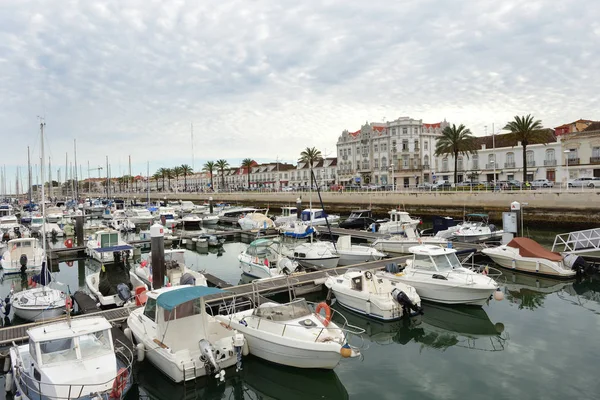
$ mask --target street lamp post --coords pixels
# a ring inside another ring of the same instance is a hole
[[[570,150],[566,149],[568,150],[564,150],[565,155],[566,159],[566,178],[565,182],[567,190],[568,192],[569,188],[569,165],[568,163]]]
[[[394,193],[395,189],[394,170],[394,165],[392,162],[390,165],[390,175],[392,183],[392,190]]]

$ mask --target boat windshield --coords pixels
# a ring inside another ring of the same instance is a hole
[[[119,243],[119,234],[117,233],[103,233],[105,234],[101,234],[101,248],[117,246]]]
[[[438,271],[443,272],[449,272],[456,268],[461,267],[461,264],[457,257],[455,253],[451,253],[449,254],[443,254],[432,257],[434,262],[437,267]]]
[[[358,213],[352,212],[348,218],[349,219],[354,219],[359,218],[361,217],[361,213]]]
[[[185,260],[184,253],[180,251],[175,251],[173,252],[165,252],[165,262],[175,262],[179,264],[185,264]]]
[[[43,364],[77,360],[77,355],[75,342],[74,338],[70,337],[68,338],[64,338],[40,342],[40,346],[41,360]]]
[[[32,224],[43,224],[44,220],[43,218],[32,218]]]
[[[268,303],[264,303],[255,310],[255,315],[258,317],[268,319],[274,321],[286,321],[306,317],[312,314],[312,313],[305,299],[299,299],[297,300],[286,304]]]
[[[109,336],[108,330],[105,330],[82,335],[78,337],[80,350],[82,359],[91,358],[112,353],[112,348]]]

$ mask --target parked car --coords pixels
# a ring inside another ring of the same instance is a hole
[[[568,182],[569,187],[600,187],[600,180],[596,180],[599,178],[589,177],[582,177],[569,181],[569,184]]]
[[[531,182],[531,187],[534,188],[545,188],[552,187],[554,186],[554,182],[550,181],[547,179],[538,179]]]
[[[289,192],[294,191],[294,187],[290,186],[289,186],[282,188],[282,191],[287,192]]]
[[[418,185],[417,184],[417,189],[420,190],[431,190],[433,188],[433,184],[432,184],[428,182],[425,182]]]
[[[441,180],[443,181],[438,181],[433,184],[432,189],[435,190],[442,190],[452,188],[453,186],[450,182],[446,180]]]
[[[509,180],[508,183],[509,187],[512,188],[521,188],[523,183],[517,180]]]

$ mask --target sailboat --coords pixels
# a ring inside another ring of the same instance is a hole
[[[47,267],[45,225],[42,228],[42,238],[44,258],[42,264],[41,273],[35,276],[41,286],[25,290],[17,293],[13,293],[11,301],[16,316],[29,321],[35,321],[53,318],[61,315],[65,312],[67,296],[64,292],[54,289],[48,287],[51,281],[51,276]],[[43,131],[45,123],[40,123],[41,135],[41,176],[44,177],[44,148]],[[41,193],[42,197],[42,215],[45,215],[45,197],[44,184],[42,183]]]

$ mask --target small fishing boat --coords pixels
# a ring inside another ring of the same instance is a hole
[[[108,225],[110,227],[121,232],[128,232],[135,231],[136,226],[133,222],[129,220],[124,210],[115,210],[112,214],[111,220],[109,220]]]
[[[208,286],[205,276],[201,273],[188,268],[185,264],[185,250],[181,249],[164,250],[165,266],[166,274],[165,272],[166,283],[174,286],[187,284],[193,286]],[[148,260],[142,261],[140,265],[135,268],[135,273],[149,288],[153,288],[152,281],[152,272],[151,255]]]
[[[351,236],[345,235],[343,236],[339,236],[335,247],[335,251],[340,257],[338,265],[343,266],[351,265],[366,262],[379,260],[387,256],[373,247],[361,245],[353,245],[351,242]]]
[[[372,215],[372,211],[368,209],[361,209],[352,211],[349,217],[345,220],[339,223],[339,227],[345,229],[359,229],[366,230],[372,224],[377,222]]]
[[[264,214],[256,212],[254,213],[246,214],[237,221],[242,230],[246,231],[258,229],[264,229],[273,228],[275,225],[273,221]]]
[[[158,211],[160,223],[164,226],[170,229],[174,229],[182,221],[176,218],[176,213],[173,207],[159,207]]]
[[[30,288],[16,293],[11,293],[11,304],[16,316],[27,321],[35,321],[51,319],[62,315],[65,311],[67,298],[67,294],[59,290],[48,287],[52,280],[50,272],[47,267],[44,261],[40,274],[36,275],[32,278],[33,282],[37,283],[42,286]]]
[[[419,233],[415,229],[408,225],[404,225],[403,233],[377,239],[373,244],[373,247],[386,253],[390,252],[395,253],[406,254],[410,253],[409,249],[414,246],[417,246],[421,244],[429,244],[443,246],[447,246],[448,240],[443,238],[433,237],[421,237]]]
[[[237,364],[237,369],[241,368],[242,353],[247,354],[247,345],[243,334],[231,329],[206,312],[205,296],[226,293],[219,289],[200,286],[181,285],[153,290],[146,293],[147,297],[145,306],[132,311],[127,321],[128,327],[126,334],[132,334],[138,344],[142,346],[149,361],[172,380],[176,382],[190,381],[202,376],[214,376],[218,379],[224,379],[225,369]]]
[[[283,254],[289,258],[298,262],[302,266],[306,268],[327,269],[337,267],[339,262],[340,258],[331,242],[325,242],[313,241],[315,242],[310,242],[298,244],[291,250],[283,250]]]
[[[350,269],[343,276],[329,276],[325,282],[325,286],[331,290],[340,305],[350,310],[374,319],[388,321],[397,320],[414,312],[421,312],[421,300],[415,288],[404,283],[392,281],[384,277],[374,275],[373,272],[354,269]]]
[[[378,228],[378,232],[384,234],[395,234],[402,233],[407,226],[415,230],[420,223],[421,225],[421,220],[412,218],[408,212],[395,210],[389,211],[390,216],[390,220],[386,222],[380,224]]]
[[[114,262],[113,253],[116,252],[132,250],[134,248],[121,239],[119,231],[112,229],[104,229],[96,232],[90,237],[88,239],[86,245],[86,251],[89,256],[98,261],[106,263]]]
[[[463,267],[456,254],[456,250],[432,245],[421,245],[409,248],[409,251],[413,254],[413,258],[407,261],[406,267],[400,269],[394,264],[387,267],[386,272],[377,272],[375,276],[382,276],[393,281],[402,282],[415,288],[421,299],[437,303],[450,304],[484,305],[498,288],[498,284],[488,276]]]
[[[312,226],[320,226],[327,225],[328,222],[331,225],[339,223],[340,217],[337,215],[329,215],[322,209],[313,209],[309,208],[302,211],[300,220],[301,219],[302,223]]]
[[[287,275],[293,273],[298,267],[298,263],[291,260],[281,254],[281,244],[271,239],[262,238],[251,242],[247,249],[242,252],[238,255],[240,266],[244,274],[256,278],[269,278],[277,276]]]
[[[207,214],[200,214],[200,217],[202,221],[202,225],[215,225],[219,223],[219,216],[215,215]]]
[[[154,219],[152,215],[149,210],[141,208],[130,208],[125,211],[125,215],[127,216],[129,220],[135,224],[149,225],[153,223]]]
[[[21,399],[32,400],[77,399],[122,399],[131,387],[133,354],[125,345],[114,347],[110,323],[103,317],[85,317],[76,319],[52,323],[34,327],[27,330],[28,344],[10,347],[10,354],[12,373],[9,379],[14,381],[15,388]]]
[[[194,230],[199,229],[203,222],[203,220],[201,216],[197,214],[187,214],[182,217],[181,222],[183,229],[188,230]]]
[[[347,341],[346,332],[347,323],[342,328],[332,321],[332,310],[325,302],[317,304],[317,310],[325,309],[325,314],[324,318],[318,311],[312,311],[305,299],[297,299],[289,303],[281,304],[270,302],[264,303],[255,308],[227,315],[218,315],[214,318],[231,328],[243,333],[247,341],[250,354],[274,363],[300,368],[310,368],[333,369],[340,361],[342,357],[355,357],[360,354],[358,350],[349,346]]]
[[[457,224],[458,225],[448,227],[448,229],[437,232],[435,237],[473,243],[474,242],[500,240],[504,232],[498,229],[494,224],[490,224],[488,214],[480,214],[474,213],[465,215],[465,220]]]
[[[40,270],[46,257],[46,253],[37,238],[20,238],[18,239],[13,239],[8,241],[6,250],[3,254],[0,263],[5,273],[14,273]]]
[[[298,211],[297,207],[289,207],[285,206],[281,208],[281,214],[275,217],[274,220],[276,226],[280,226],[286,224],[292,223],[298,221]]]
[[[481,252],[491,258],[494,262],[502,267],[515,270],[537,274],[565,278],[572,278],[578,273],[565,263],[564,257],[560,253],[556,253],[546,249],[538,243],[531,239],[523,237],[517,237],[507,244],[496,247],[484,248]]]

